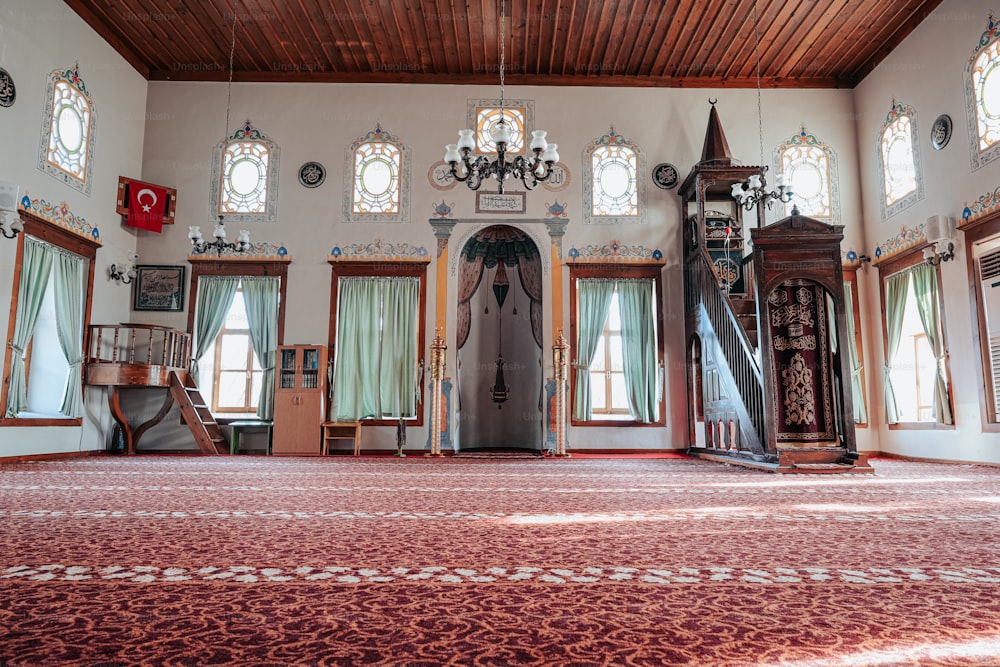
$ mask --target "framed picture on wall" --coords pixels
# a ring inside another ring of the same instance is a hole
[[[172,266],[138,265],[136,269],[136,276],[134,280],[133,305],[133,310],[144,311],[183,311],[186,266]]]

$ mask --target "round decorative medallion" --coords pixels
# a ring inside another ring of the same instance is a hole
[[[320,162],[310,161],[303,164],[299,169],[298,176],[300,184],[308,188],[316,188],[324,182],[326,177],[326,172],[325,168]]]
[[[655,185],[660,188],[666,190],[674,188],[678,183],[678,172],[674,165],[667,163],[662,163],[653,168],[652,174],[652,178]]]
[[[428,172],[428,179],[433,188],[440,190],[449,190],[455,186],[457,181],[451,173],[449,165],[442,160],[432,164]]]
[[[558,192],[566,189],[571,181],[571,174],[567,165],[561,161],[552,166],[552,172],[548,179],[542,182],[542,186],[548,190],[554,192]]]
[[[15,103],[16,93],[14,82],[9,73],[4,69],[0,67],[0,106],[5,107],[10,107]]]
[[[934,121],[931,131],[931,142],[934,149],[939,150],[945,147],[948,143],[951,137],[953,128],[952,119],[946,114],[942,114]]]

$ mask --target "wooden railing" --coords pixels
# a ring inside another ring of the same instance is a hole
[[[87,364],[137,364],[150,366],[155,365],[172,368],[188,369],[191,353],[191,338],[188,333],[165,327],[153,325],[124,323],[116,325],[89,325]]]
[[[754,348],[721,288],[705,251],[699,251],[690,261],[687,299],[689,312],[697,312],[699,304],[703,307],[720,346],[748,415],[760,441],[765,441],[765,420],[763,379],[759,361],[754,352]]]

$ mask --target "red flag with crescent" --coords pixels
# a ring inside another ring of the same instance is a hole
[[[166,211],[167,197],[167,191],[162,187],[137,181],[130,181],[129,186],[127,225],[159,233],[162,231],[162,226]]]

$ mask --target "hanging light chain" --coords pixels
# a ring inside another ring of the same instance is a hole
[[[753,1],[754,47],[756,70],[757,104],[760,160],[759,165],[764,167],[764,159],[762,115],[761,92],[761,74],[759,46],[758,12],[756,0]]]
[[[504,119],[504,92],[505,56],[505,4],[506,0],[500,0],[501,8],[500,39],[500,66],[499,70],[500,86],[500,116],[502,122]]]
[[[230,126],[231,95],[233,79],[235,46],[236,40],[236,32],[237,14],[234,10],[233,15],[233,20],[231,30],[231,46],[229,58],[229,71],[227,95],[226,114],[226,122],[224,135],[228,137]]]

